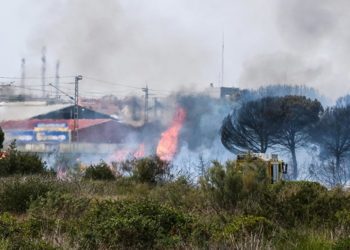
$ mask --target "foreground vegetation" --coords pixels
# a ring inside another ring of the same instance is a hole
[[[350,193],[340,188],[329,190],[317,183],[309,182],[282,182],[272,185],[266,175],[264,162],[248,161],[241,171],[236,170],[234,161],[222,165],[215,161],[198,183],[192,183],[184,176],[172,177],[168,170],[170,166],[156,157],[152,157],[115,164],[113,170],[105,163],[92,166],[82,173],[69,176],[64,180],[57,179],[53,173],[46,170],[44,164],[39,165],[37,156],[25,155],[13,149],[13,155],[0,160],[1,173],[0,184],[0,249],[162,249],[167,248],[180,249],[350,249]],[[33,163],[33,168],[20,161],[24,158]],[[9,172],[15,165],[17,170],[13,172]]]

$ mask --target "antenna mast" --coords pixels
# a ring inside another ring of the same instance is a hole
[[[221,63],[221,87],[223,87],[224,83],[224,34],[223,32],[222,41],[222,55],[221,55],[222,57],[221,60],[222,58]]]

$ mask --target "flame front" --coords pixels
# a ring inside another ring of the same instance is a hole
[[[157,156],[161,159],[167,161],[171,161],[173,158],[177,150],[179,133],[182,127],[186,117],[186,111],[182,108],[181,107],[177,109],[176,114],[172,122],[170,127],[164,132],[162,133],[161,138],[158,144],[157,149]]]

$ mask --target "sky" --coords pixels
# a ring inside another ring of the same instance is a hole
[[[54,76],[56,61],[60,60],[60,76],[70,76],[61,79],[63,91],[71,91],[69,83],[74,75],[81,74],[85,77],[81,83],[81,94],[88,97],[103,94],[112,94],[119,96],[132,93],[142,95],[141,87],[147,85],[154,90],[153,94],[161,96],[175,90],[204,90],[211,83],[220,87],[222,41],[224,41],[224,85],[245,88],[254,88],[273,83],[303,84],[317,88],[321,93],[333,99],[346,94],[350,91],[349,57],[350,47],[350,4],[345,0],[245,0],[107,0],[94,1],[77,0],[14,0],[1,2],[0,29],[0,77],[9,76],[20,76],[20,66],[21,58],[26,58],[26,76],[31,77],[41,77],[41,52],[44,45],[46,47],[47,67],[47,76]],[[40,85],[40,78],[26,82],[34,87]],[[4,83],[8,79],[0,79]]]

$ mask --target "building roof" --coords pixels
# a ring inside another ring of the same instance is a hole
[[[72,106],[67,107],[44,114],[38,115],[31,118],[32,119],[73,119],[74,117],[74,105],[70,105]],[[79,120],[82,119],[111,119],[113,118],[109,115],[104,114],[81,106],[78,106],[78,116]]]
[[[137,128],[120,122],[116,120],[109,120],[109,121],[102,123],[79,129],[79,142],[98,143],[124,143],[130,134],[134,132],[137,132]]]
[[[0,101],[0,121],[7,120],[22,120],[31,118],[31,117],[46,113],[64,108],[71,105],[72,104],[66,105],[68,104],[60,104],[48,105],[45,103],[30,103],[26,102],[6,103],[1,103]]]
[[[69,130],[73,130],[74,126],[74,119],[30,119],[28,120],[22,120],[8,121],[0,122],[0,127],[4,130],[32,130],[36,127],[38,127],[38,124],[66,124]],[[111,119],[79,119],[79,129],[83,129],[88,127],[93,126],[107,122],[113,120]]]

